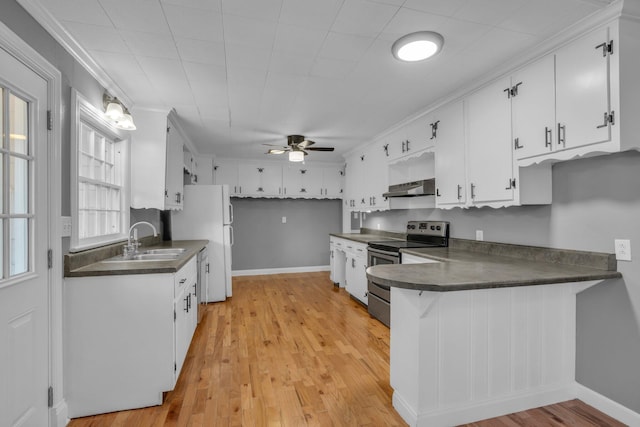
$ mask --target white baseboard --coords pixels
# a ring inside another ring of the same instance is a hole
[[[621,422],[628,425],[637,427],[640,426],[640,414],[588,388],[581,384],[576,382],[575,384],[576,398]]]
[[[70,420],[68,417],[68,407],[65,400],[61,400],[61,401],[54,405],[54,407],[49,410],[49,416],[50,418],[49,427],[63,427],[67,425]]]
[[[293,273],[317,272],[330,271],[330,265],[324,265],[322,266],[308,266],[302,267],[280,268],[263,269],[241,270],[236,270],[232,271],[232,276],[241,276],[264,275]]]

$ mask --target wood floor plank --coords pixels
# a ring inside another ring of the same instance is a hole
[[[391,405],[392,390],[389,384],[389,330],[376,320],[369,317],[365,308],[349,297],[345,290],[334,287],[325,272],[241,277],[234,278],[234,297],[224,302],[206,305],[204,316],[196,331],[176,387],[166,395],[162,406],[74,419],[68,427],[166,427],[170,426],[201,427],[242,426],[407,426]],[[623,425],[579,401],[574,400],[466,425],[476,427],[608,426],[615,427]]]

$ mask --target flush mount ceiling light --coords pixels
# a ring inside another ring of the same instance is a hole
[[[288,160],[292,162],[300,162],[304,161],[304,157],[305,153],[303,151],[299,150],[294,150],[289,152],[288,156]]]
[[[105,115],[109,122],[119,129],[126,130],[135,130],[136,128],[131,115],[128,110],[117,98],[112,96],[105,92],[103,96],[103,105],[105,109]]]
[[[392,52],[394,57],[399,60],[407,62],[415,62],[424,60],[435,55],[441,50],[444,43],[444,39],[439,33],[428,31],[421,31],[406,35],[397,40],[392,46]]]

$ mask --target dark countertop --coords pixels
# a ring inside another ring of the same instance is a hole
[[[577,265],[555,262],[533,261],[529,259],[498,255],[448,247],[450,248],[427,248],[404,250],[402,252],[443,262],[437,263],[393,265],[382,265],[367,268],[367,278],[382,285],[418,290],[443,292],[450,291],[538,285],[619,278],[623,276],[614,269],[602,269],[586,266],[590,264]],[[585,257],[592,255],[597,258],[606,259],[609,254],[585,253]],[[573,256],[577,251],[567,251]]]
[[[65,277],[78,277],[97,276],[120,275],[145,274],[168,273],[175,273],[181,268],[195,255],[208,244],[208,240],[184,240],[180,241],[164,241],[148,246],[141,247],[140,252],[151,249],[164,248],[183,248],[187,250],[181,256],[174,260],[152,261],[127,261],[109,262],[97,261],[81,267],[65,271]]]

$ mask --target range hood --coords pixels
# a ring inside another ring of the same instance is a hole
[[[411,197],[429,195],[435,195],[435,178],[431,178],[422,180],[393,185],[389,186],[388,192],[383,194],[384,197]]]

